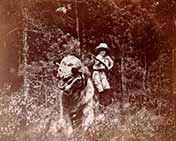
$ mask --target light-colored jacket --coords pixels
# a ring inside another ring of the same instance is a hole
[[[96,70],[104,70],[108,69],[109,70],[113,67],[114,63],[110,56],[104,56],[106,57],[99,55],[96,56],[95,64],[93,65],[93,69]]]

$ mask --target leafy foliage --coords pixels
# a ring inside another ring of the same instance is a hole
[[[23,95],[25,88],[15,93],[11,93],[9,85],[1,90],[0,101],[1,115],[0,113],[1,120],[0,137],[5,140],[15,137],[18,141],[27,138],[32,140],[39,139],[49,139],[58,140],[58,138],[67,139],[62,132],[63,128],[60,125],[59,116],[58,95],[60,92],[57,86],[57,82],[56,71],[58,67],[57,64],[66,54],[70,53],[80,57],[84,63],[88,66],[91,71],[94,60],[89,54],[90,52],[95,54],[94,48],[101,42],[106,42],[111,48],[111,54],[115,64],[112,71],[108,74],[113,90],[115,102],[104,110],[104,115],[97,113],[95,125],[85,132],[77,128],[74,134],[73,140],[97,140],[102,139],[107,140],[112,139],[116,140],[123,137],[133,140],[157,140],[170,140],[175,138],[175,106],[170,95],[172,90],[171,85],[171,48],[169,43],[173,26],[170,21],[174,18],[175,4],[174,0],[167,2],[163,0],[159,1],[152,0],[148,1],[120,0],[89,0],[85,1],[77,0],[77,8],[75,1],[65,0],[46,0],[44,1],[36,0],[34,1],[25,1],[27,8],[27,17],[23,17],[26,24],[27,22],[27,34],[28,38],[27,42],[29,49],[27,54],[20,54],[17,58],[21,60],[18,73],[22,76],[27,74],[29,89],[29,95]],[[23,57],[27,58],[27,65],[25,69],[22,63]],[[10,15],[5,16],[11,20],[13,16],[13,8],[10,9]],[[7,9],[16,3],[11,1],[6,5]],[[76,30],[77,22],[79,22],[79,35]],[[22,42],[14,43],[14,45],[20,46]],[[20,19],[20,8],[17,12]],[[17,39],[21,41],[22,37],[20,35]],[[79,21],[75,21],[77,16]],[[78,9],[78,15],[75,14]]]

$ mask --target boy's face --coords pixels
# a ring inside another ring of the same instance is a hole
[[[101,56],[105,56],[106,55],[106,51],[105,50],[101,50],[103,51],[99,51],[101,52],[99,53]]]

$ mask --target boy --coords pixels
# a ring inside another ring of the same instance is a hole
[[[110,56],[109,55],[109,50],[110,52],[108,45],[105,43],[100,43],[99,46],[96,47],[98,55],[95,58],[95,64],[93,66],[93,79],[95,86],[97,89],[99,93],[100,100],[100,104],[104,105],[108,105],[107,104],[109,100],[106,97],[106,101],[104,98],[105,94],[108,93],[111,88],[107,78],[107,76],[106,72],[112,68],[114,63]],[[109,96],[111,95],[109,94],[108,94]]]

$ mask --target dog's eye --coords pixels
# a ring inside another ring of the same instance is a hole
[[[63,61],[62,63],[65,67],[66,64],[67,63]]]
[[[67,66],[74,66],[72,65],[74,64],[71,63],[67,64]]]

